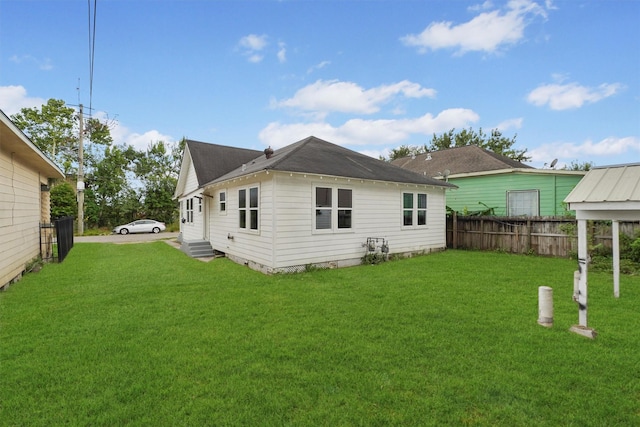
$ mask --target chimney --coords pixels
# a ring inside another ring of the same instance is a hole
[[[267,159],[270,159],[272,156],[274,152],[274,151],[270,146],[264,150],[264,153]]]

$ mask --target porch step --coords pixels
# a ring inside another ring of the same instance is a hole
[[[194,258],[207,257],[214,257],[214,251],[209,241],[201,240],[195,241],[183,241],[180,249],[184,252],[189,256]]]

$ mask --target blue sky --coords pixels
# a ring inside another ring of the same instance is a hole
[[[313,135],[375,157],[403,144],[422,145],[451,128],[500,129],[507,138],[517,134],[516,148],[527,148],[532,166],[542,167],[557,157],[559,165],[590,161],[599,166],[640,161],[640,1],[520,0],[504,1],[334,0],[231,1],[159,0],[97,0],[92,86],[90,82],[90,26],[93,22],[93,0],[0,0],[0,108],[10,116],[24,107],[40,106],[50,98],[62,99],[72,105],[93,106],[93,116],[113,120],[115,141],[145,148],[151,141],[189,139],[261,150],[270,145],[275,149]]]

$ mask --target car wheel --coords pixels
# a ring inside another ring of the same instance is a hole
[[[120,234],[125,235],[129,233],[128,229],[124,228],[120,230]]]
[[[154,227],[152,231],[155,235],[156,234],[160,232],[160,229],[157,227]]]

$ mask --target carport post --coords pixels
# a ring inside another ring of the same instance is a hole
[[[613,270],[614,292],[614,297],[619,299],[620,293],[619,285],[620,283],[620,259],[619,236],[619,220],[612,220],[612,238],[613,260]]]
[[[587,221],[584,219],[577,219],[578,231],[578,256],[579,270],[578,293],[574,298],[578,304],[579,312],[579,325],[575,325],[570,328],[571,331],[590,338],[595,338],[596,334],[594,330],[587,327],[587,278],[588,262],[587,239]]]

